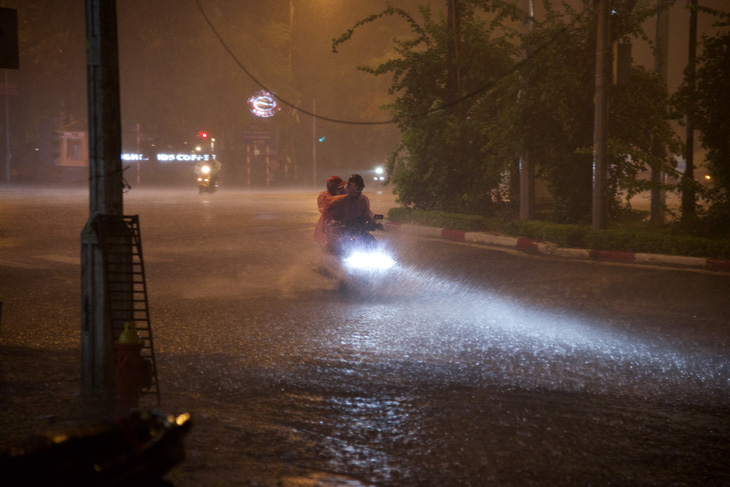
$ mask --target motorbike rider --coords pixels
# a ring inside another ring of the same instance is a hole
[[[340,228],[355,225],[360,225],[374,221],[374,215],[370,208],[369,198],[361,193],[365,187],[363,178],[358,174],[352,174],[348,180],[347,187],[347,194],[333,198],[326,207],[322,215],[325,238],[327,243],[331,243],[336,242],[339,237],[341,232]],[[339,223],[341,226],[335,226],[334,223]]]
[[[352,174],[348,180],[347,187],[347,193],[344,197],[333,199],[326,208],[324,214],[325,220],[329,219],[338,221],[346,225],[351,224],[362,224],[369,221],[373,221],[374,215],[370,210],[370,206],[369,199],[362,193],[365,186],[363,178],[358,174]]]
[[[346,194],[347,190],[347,183],[335,174],[326,180],[326,190],[321,192],[318,196],[317,201],[318,209],[321,215],[315,226],[313,238],[321,245],[326,245],[326,235],[323,227],[324,223],[324,214],[326,207],[337,197]]]
[[[199,179],[202,178],[208,177],[210,187],[217,187],[218,174],[220,170],[222,165],[220,161],[216,160],[208,161],[199,162],[195,165],[194,170]]]

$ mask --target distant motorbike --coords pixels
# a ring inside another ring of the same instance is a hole
[[[339,292],[370,293],[377,290],[395,266],[396,262],[384,245],[378,242],[371,232],[378,230],[383,230],[383,225],[378,221],[383,219],[383,215],[375,215],[374,221],[356,224],[334,224],[334,233],[338,237],[323,250],[318,269],[321,273],[339,281]]]
[[[197,179],[198,183],[199,194],[206,193],[213,194],[218,188],[217,177],[211,166],[207,164],[203,164],[200,168],[199,174]]]

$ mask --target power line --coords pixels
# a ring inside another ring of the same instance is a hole
[[[516,64],[508,71],[494,80],[477,89],[449,102],[425,111],[420,117],[425,117],[432,113],[443,110],[458,104],[479,94],[489,91],[498,83],[523,67],[537,55],[558,39],[571,25],[567,25],[561,29],[543,45],[536,48],[531,55]],[[287,100],[277,96],[278,101],[296,111],[314,118],[332,123],[352,125],[389,125],[397,123],[395,119],[371,122],[336,119],[313,113],[303,109]],[[218,32],[202,7],[199,0],[195,0],[202,16],[221,45],[238,66],[258,85],[263,89],[273,93],[268,87],[251,73],[232,51]]]
[[[263,89],[273,93],[273,91],[251,73],[237,57],[228,46],[216,29],[208,17],[200,4],[199,0],[195,0],[198,7],[203,17],[213,33],[219,41],[221,45],[231,57],[234,61],[251,79]],[[301,108],[285,99],[276,96],[278,101],[294,110],[312,117],[322,120],[340,124],[361,125],[384,125],[396,123],[394,120],[380,121],[372,122],[344,120],[336,119],[312,113]]]

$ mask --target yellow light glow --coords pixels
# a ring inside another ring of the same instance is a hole
[[[190,414],[188,413],[184,413],[180,415],[175,419],[175,423],[179,426],[181,426],[190,420]]]

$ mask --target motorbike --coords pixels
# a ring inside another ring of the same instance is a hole
[[[374,221],[370,221],[362,223],[338,224],[333,224],[333,232],[336,237],[324,248],[318,268],[321,273],[339,282],[339,292],[361,293],[366,294],[377,290],[396,266],[396,262],[387,248],[374,237],[371,232],[384,229],[382,223],[383,215],[375,215]]]
[[[218,188],[217,176],[209,164],[203,164],[200,168],[197,180],[198,182],[199,195],[206,192],[210,194],[214,193]]]

